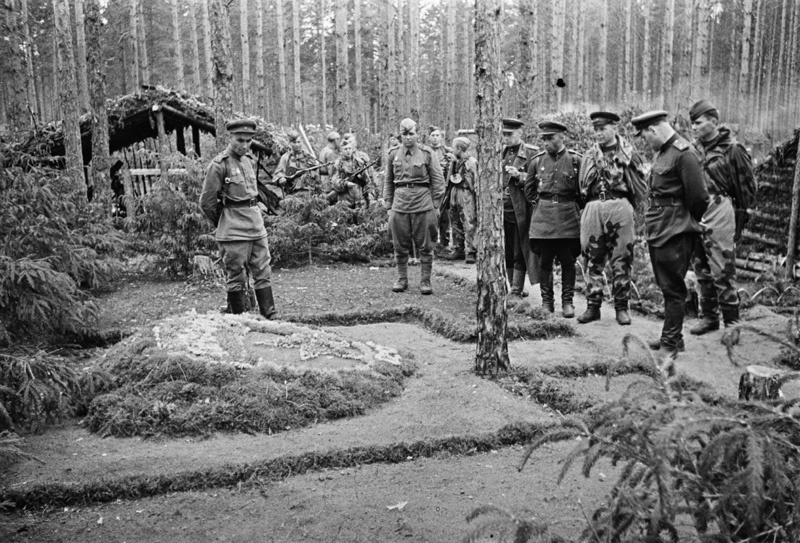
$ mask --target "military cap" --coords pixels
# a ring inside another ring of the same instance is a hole
[[[541,131],[541,136],[547,136],[567,132],[567,127],[563,124],[558,122],[552,121],[543,121],[538,124],[538,127]]]
[[[607,124],[612,124],[620,122],[620,117],[615,113],[611,112],[599,111],[595,111],[590,114],[590,118],[593,126],[603,126]]]
[[[401,134],[407,134],[413,131],[417,131],[417,123],[413,119],[409,118],[404,118],[400,123]]]
[[[691,121],[694,121],[704,114],[714,118],[719,119],[719,113],[716,107],[708,100],[704,100],[697,101],[690,109],[689,114]]]
[[[503,132],[510,132],[516,130],[520,128],[524,125],[524,122],[518,119],[514,118],[501,118],[502,124]]]
[[[652,110],[635,117],[631,121],[635,130],[635,136],[639,136],[642,130],[667,118],[668,114],[665,110]]]
[[[329,141],[333,141],[341,138],[340,134],[334,130],[334,131],[329,132],[325,138]]]
[[[300,136],[299,132],[295,130],[291,129],[290,129],[286,134],[289,141],[292,142],[298,140]]]
[[[468,149],[471,143],[469,139],[468,138],[463,136],[460,136],[453,139],[453,146],[457,146],[463,149],[464,150]]]
[[[254,121],[247,119],[241,119],[237,120],[231,121],[226,124],[226,129],[229,133],[234,134],[245,134],[252,135],[256,133],[256,124]]]

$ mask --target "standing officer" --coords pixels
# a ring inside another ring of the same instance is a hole
[[[319,184],[319,175],[317,171],[309,171],[298,175],[299,171],[307,169],[315,165],[316,161],[304,148],[298,132],[290,129],[287,134],[290,150],[283,154],[280,159],[273,176],[275,183],[284,188],[287,194],[303,190],[316,190]]]
[[[249,151],[252,137],[256,132],[256,123],[250,120],[230,121],[225,127],[232,136],[227,148],[213,159],[207,171],[200,199],[200,205],[204,214],[216,227],[215,238],[219,244],[227,279],[227,298],[231,313],[238,314],[245,310],[246,265],[253,278],[256,297],[261,315],[270,320],[276,312],[271,284],[270,254],[265,226],[257,201],[258,192],[254,167],[255,159]]]
[[[587,261],[587,311],[577,318],[579,324],[599,320],[604,286],[603,270],[608,259],[612,272],[612,292],[617,322],[621,325],[629,325],[631,321],[628,310],[634,252],[634,210],[638,198],[645,194],[644,173],[641,159],[628,141],[620,137],[617,132],[618,115],[612,112],[597,111],[590,114],[597,142],[584,154],[580,175],[580,191],[582,200],[587,202],[581,217],[581,250]]]
[[[436,234],[437,215],[445,189],[443,175],[439,162],[430,147],[419,145],[417,123],[406,117],[400,124],[402,146],[390,153],[384,189],[384,199],[389,211],[389,226],[392,236],[399,278],[392,287],[393,292],[404,292],[408,287],[407,263],[413,242],[419,252],[421,271],[420,292],[424,295],[432,294],[431,278],[433,255],[432,241]]]
[[[581,155],[565,147],[567,127],[559,122],[546,121],[538,124],[545,150],[534,156],[528,167],[525,188],[525,196],[534,206],[530,223],[529,234],[531,250],[539,256],[539,276],[541,288],[543,307],[550,312],[554,312],[553,269],[554,258],[558,257],[562,272],[562,313],[565,318],[574,318],[573,299],[576,275],[575,262],[580,252],[580,198],[578,180],[581,167]]]
[[[511,286],[510,295],[514,297],[525,297],[524,288],[526,271],[532,285],[539,282],[539,258],[531,252],[528,240],[528,230],[531,213],[531,207],[526,199],[524,191],[525,180],[524,173],[534,152],[521,142],[522,121],[514,118],[503,118],[502,122],[504,147],[501,155],[504,193],[503,206],[506,269]]]
[[[439,163],[444,176],[445,183],[447,183],[452,153],[452,148],[448,147],[444,145],[444,135],[441,129],[436,126],[431,126],[428,138],[428,145],[433,151]],[[439,217],[437,227],[437,236],[435,250],[437,256],[445,256],[450,242],[450,218],[449,209],[450,201],[449,194],[446,193],[441,203],[442,207],[439,210]]]
[[[656,153],[650,173],[648,208],[645,215],[645,231],[656,282],[663,294],[665,307],[665,319],[660,339],[649,343],[652,350],[663,348],[674,357],[679,352],[685,350],[682,331],[687,291],[685,277],[701,231],[700,222],[708,206],[709,195],[703,178],[702,167],[698,156],[689,143],[678,135],[667,121],[667,111],[658,110],[647,112],[631,120],[637,136],[641,136]]]
[[[719,314],[721,309],[723,322],[726,328],[739,322],[739,299],[735,283],[735,241],[740,232],[737,228],[734,200],[738,209],[747,209],[752,201],[755,189],[751,156],[726,127],[719,127],[719,111],[709,100],[701,100],[693,105],[689,113],[695,138],[694,146],[701,156],[706,187],[710,196],[710,202],[701,222],[701,242],[696,248],[692,263],[700,288],[700,303],[703,321],[689,331],[696,336],[719,329]]]
[[[449,196],[449,206],[450,222],[452,228],[453,252],[444,258],[452,260],[464,259],[467,264],[476,263],[476,248],[474,242],[476,226],[476,203],[474,194],[477,175],[477,160],[473,157],[468,155],[467,151],[471,143],[467,137],[458,137],[453,140],[453,158],[450,164],[450,171],[447,177],[448,188],[445,194]]]

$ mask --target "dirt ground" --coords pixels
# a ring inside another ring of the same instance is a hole
[[[600,505],[616,479],[613,467],[600,465],[587,480],[572,470],[561,485],[556,484],[561,462],[572,446],[562,443],[538,450],[521,473],[516,468],[523,453],[520,445],[456,456],[443,454],[391,464],[377,463],[342,469],[317,470],[275,482],[246,481],[235,487],[186,492],[79,507],[60,507],[42,511],[19,511],[0,517],[0,541],[175,542],[205,541],[326,542],[460,541],[471,527],[464,518],[479,505],[494,504],[517,516],[549,523],[553,533],[574,538],[585,526],[584,518]],[[1,477],[4,490],[55,482],[70,484],[119,479],[128,476],[210,470],[227,465],[237,466],[307,452],[328,452],[361,446],[409,443],[432,438],[484,435],[514,423],[551,423],[560,416],[551,409],[508,392],[495,381],[479,378],[471,372],[475,345],[449,341],[413,323],[380,323],[334,328],[338,334],[360,341],[373,341],[414,357],[419,367],[401,396],[361,416],[270,435],[219,434],[209,439],[101,439],[71,420],[40,435],[27,436],[27,450],[40,460],[20,462]],[[276,300],[287,313],[302,311],[348,311],[370,305],[380,308],[409,304],[438,308],[454,318],[474,319],[474,302],[468,287],[476,279],[474,266],[437,263],[433,296],[423,297],[413,287],[403,295],[390,292],[394,269],[384,267],[334,266],[275,271]],[[619,359],[623,335],[629,332],[644,340],[657,337],[661,322],[635,314],[632,327],[617,326],[612,308],[604,305],[602,321],[576,326],[576,336],[533,341],[512,341],[508,348],[515,367],[542,368]],[[220,309],[222,292],[212,285],[137,280],[101,297],[104,327],[131,329],[192,309],[200,312]],[[735,398],[741,369],[730,364],[717,332],[698,338],[686,334],[687,352],[678,356],[678,369],[724,395]],[[575,396],[595,403],[618,396],[631,382],[644,376],[630,375],[614,379],[610,392],[604,390],[604,377],[590,376],[562,380]],[[778,344],[744,331],[737,355],[743,364],[766,364],[780,352]],[[787,320],[757,305],[746,312],[744,319],[756,327],[782,334]],[[540,300],[536,286],[527,300],[537,306]],[[633,347],[632,358],[646,357],[641,347]],[[576,301],[578,314],[585,309],[585,299]]]

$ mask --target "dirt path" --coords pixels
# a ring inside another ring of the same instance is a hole
[[[587,512],[593,510],[612,486],[613,472],[602,468],[590,480],[572,472],[562,486],[555,485],[560,460],[569,449],[567,444],[540,450],[522,474],[515,472],[521,452],[519,445],[481,454],[410,459],[398,464],[371,464],[349,469],[312,472],[275,483],[230,489],[178,493],[84,508],[8,515],[0,521],[0,541],[459,541],[467,528],[463,517],[479,504],[494,503],[516,513],[556,522],[556,532],[570,537],[584,526],[578,499]],[[50,482],[74,483],[115,479],[138,474],[152,475],[205,470],[315,451],[342,450],[357,446],[384,445],[450,436],[472,436],[496,431],[513,422],[549,424],[558,418],[554,411],[510,393],[493,381],[477,378],[470,372],[475,345],[454,343],[411,324],[374,324],[336,328],[338,333],[360,341],[370,340],[412,354],[419,367],[402,396],[363,416],[270,435],[218,435],[210,439],[155,440],[100,438],[73,424],[28,438],[29,450],[45,463],[21,462],[2,478],[4,488],[22,488]],[[543,341],[513,341],[509,348],[512,364],[523,368],[574,365],[619,359],[622,337],[629,332],[645,340],[659,335],[660,321],[635,315],[632,327],[617,326],[612,308],[604,307],[601,321],[577,327],[577,336]],[[687,352],[680,355],[677,368],[724,395],[734,397],[741,369],[732,366],[719,342],[721,331],[698,339],[687,335]],[[639,375],[618,377],[609,393],[603,389],[604,377],[590,376],[562,380],[574,395],[596,402],[616,397]],[[779,352],[778,345],[746,332],[737,353],[749,363],[765,363]],[[753,325],[778,332],[784,330],[786,319],[757,306],[744,315]],[[461,265],[440,265],[436,282],[461,278],[474,281],[474,268]],[[641,358],[649,356],[637,346],[631,356]],[[578,313],[585,308],[585,300],[578,299]],[[535,290],[528,301],[539,304]],[[404,508],[386,509],[406,501]]]

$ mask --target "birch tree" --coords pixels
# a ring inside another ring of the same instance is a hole
[[[361,0],[353,0],[353,20],[354,36],[355,88],[353,104],[355,108],[357,123],[359,130],[363,127],[366,120],[364,104],[364,96],[362,84],[362,51],[361,28]]]
[[[130,26],[129,31],[128,48],[131,61],[130,67],[131,69],[130,73],[131,83],[134,93],[139,91],[142,83],[141,78],[141,73],[139,61],[139,46],[137,16],[137,8],[138,0],[130,0],[129,9],[129,20]]]
[[[608,0],[603,0],[602,5],[600,27],[600,44],[598,54],[598,68],[599,98],[601,105],[605,105],[607,98],[607,71],[608,57],[607,53],[608,35]]]
[[[419,73],[420,51],[420,17],[419,0],[408,0],[409,16],[408,22],[409,26],[409,39],[410,45],[408,50],[410,55],[406,68],[410,106],[411,117],[419,122],[421,113],[420,109],[420,80]]]

